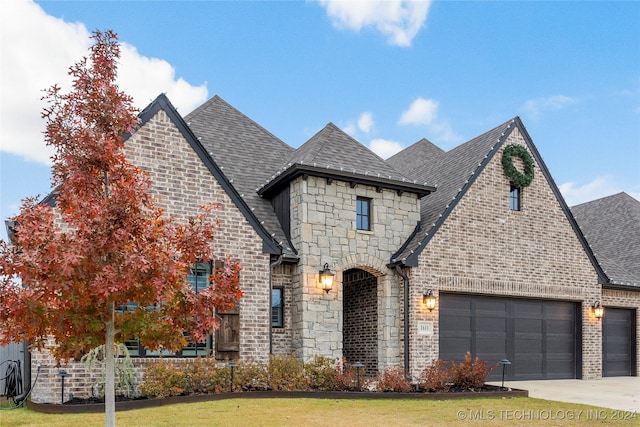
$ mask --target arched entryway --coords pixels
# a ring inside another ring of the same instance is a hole
[[[359,269],[351,269],[343,272],[343,355],[349,363],[361,362],[365,365],[367,374],[374,375],[378,369],[378,312],[377,308],[378,294],[377,277],[366,271]]]

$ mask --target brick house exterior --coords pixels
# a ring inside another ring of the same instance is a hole
[[[182,219],[195,214],[203,203],[219,203],[221,228],[215,245],[219,254],[229,254],[242,264],[241,281],[244,294],[237,311],[237,351],[219,353],[218,335],[212,332],[211,353],[266,362],[270,354],[292,354],[306,361],[317,355],[364,362],[368,375],[398,365],[412,378],[439,356],[461,359],[468,349],[493,364],[507,356],[514,360],[510,378],[601,378],[603,360],[603,320],[595,317],[591,304],[599,300],[605,307],[626,308],[634,323],[640,319],[640,273],[633,271],[625,284],[613,283],[596,257],[518,117],[446,153],[424,139],[385,161],[331,123],[295,150],[216,96],[182,119],[163,94],[140,114],[140,127],[126,142],[127,158],[152,175],[154,193],[168,213]],[[505,145],[523,145],[536,163],[533,183],[521,189],[519,210],[510,209],[510,183],[500,162]],[[58,370],[48,352],[32,352],[32,371],[41,366],[40,382],[31,395],[36,402],[59,402]],[[96,378],[76,362],[62,367],[68,371],[67,390],[77,396],[90,395],[90,378]],[[629,375],[638,375],[638,326],[636,322],[629,332]],[[319,285],[319,273],[325,264],[334,272],[333,288],[326,293]],[[281,299],[281,323],[273,324],[274,289]],[[430,290],[438,298],[434,311],[427,310],[422,297]],[[134,360],[141,377],[145,364],[158,358],[141,357]],[[493,353],[484,349],[490,342]],[[553,332],[564,331],[560,339]],[[573,343],[563,347],[558,341]]]

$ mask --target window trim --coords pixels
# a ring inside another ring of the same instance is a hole
[[[509,209],[514,212],[518,212],[522,210],[522,188],[517,186],[510,182],[509,203]]]
[[[366,197],[356,196],[356,230],[363,231],[372,231],[372,199]],[[366,203],[367,210],[366,214],[363,212],[361,212],[361,205]],[[362,227],[362,219],[366,218],[367,223],[366,228]]]
[[[271,328],[284,328],[284,299],[285,293],[283,287],[273,287],[271,290],[272,303],[271,304]],[[273,306],[273,291],[280,291],[280,304],[277,306]],[[279,310],[279,314],[278,318],[279,322],[274,322],[274,309]]]

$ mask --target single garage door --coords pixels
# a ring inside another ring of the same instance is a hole
[[[440,359],[461,361],[467,351],[492,365],[506,357],[513,363],[505,370],[505,378],[511,380],[550,379],[571,379],[580,377],[578,358],[579,330],[576,315],[579,311],[576,303],[530,299],[491,297],[472,295],[440,293],[439,343]],[[502,370],[499,366],[494,371],[490,378],[495,379],[501,378]]]
[[[635,311],[630,309],[610,308],[605,308],[605,313],[602,319],[603,325],[603,341],[602,345],[603,353],[603,376],[631,376],[635,375],[635,351],[636,347],[635,338]]]

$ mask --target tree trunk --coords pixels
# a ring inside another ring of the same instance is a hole
[[[105,349],[105,427],[116,427],[115,410],[115,366],[114,347],[115,343],[114,304],[112,301],[109,305],[110,319],[106,324]]]

